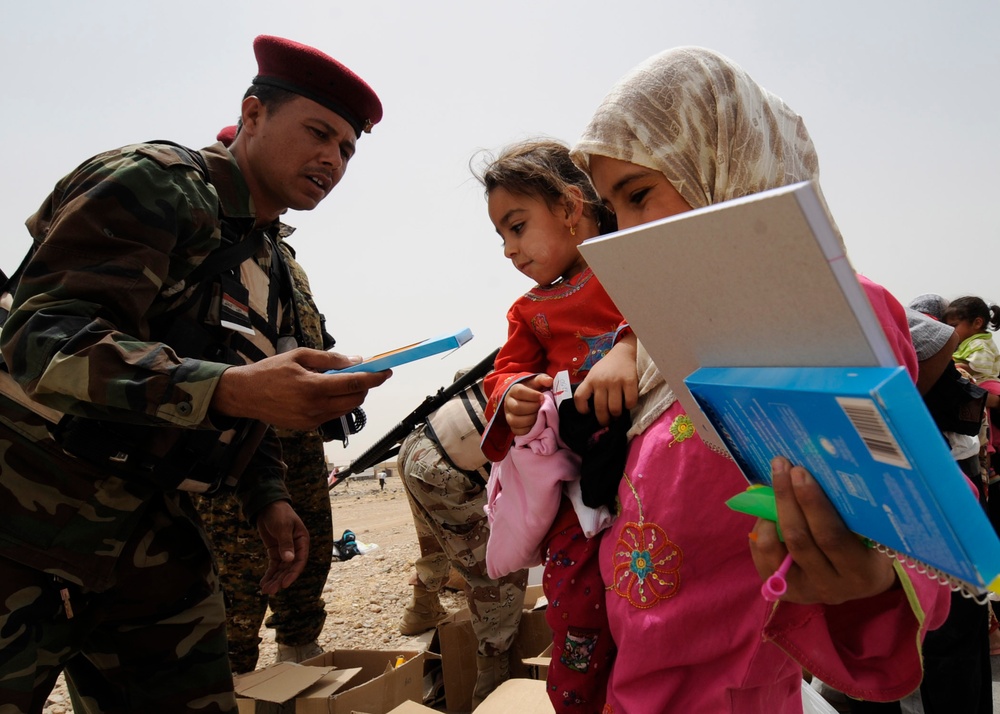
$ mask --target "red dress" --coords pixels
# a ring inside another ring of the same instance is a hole
[[[612,348],[625,329],[622,316],[589,267],[573,278],[548,286],[537,286],[516,301],[508,312],[508,338],[495,359],[495,370],[484,379],[484,390],[489,397],[485,413],[488,424],[482,443],[484,453],[492,461],[499,461],[507,454],[513,438],[500,409],[504,394],[514,384],[542,372],[552,376],[562,370],[568,370],[571,383],[579,383],[598,360]]]

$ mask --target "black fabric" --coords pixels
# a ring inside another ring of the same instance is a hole
[[[616,503],[618,487],[624,471],[628,444],[627,433],[631,426],[631,419],[628,412],[612,420],[608,426],[601,426],[594,414],[593,400],[590,401],[590,411],[586,414],[579,414],[572,399],[567,399],[559,405],[559,427],[560,437],[567,446],[581,457],[581,488],[584,504],[592,508],[606,507],[613,513],[618,512]]]
[[[973,436],[978,436],[984,414],[987,391],[968,381],[958,370],[950,360],[941,376],[924,396],[925,403],[940,430]]]

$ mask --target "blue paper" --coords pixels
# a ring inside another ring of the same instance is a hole
[[[355,365],[339,370],[328,370],[327,374],[340,374],[354,372],[374,372],[387,370],[397,366],[460,347],[472,339],[473,335],[470,329],[466,328],[453,333],[433,338],[409,345],[375,356]]]

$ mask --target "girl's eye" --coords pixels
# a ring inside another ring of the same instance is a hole
[[[524,227],[524,223],[520,222],[512,225],[509,229],[516,235],[520,235]]]
[[[636,191],[629,196],[629,202],[636,205],[640,204],[647,195],[650,189],[649,188],[645,188]]]

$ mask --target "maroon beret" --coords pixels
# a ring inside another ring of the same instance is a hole
[[[219,131],[216,138],[228,148],[234,141],[237,134],[237,125],[231,125],[225,127]]]
[[[357,135],[368,131],[382,119],[382,105],[376,94],[367,83],[338,61],[314,48],[286,39],[265,35],[255,37],[253,46],[258,65],[258,72],[253,84],[273,86],[304,96],[339,114],[353,127]]]

